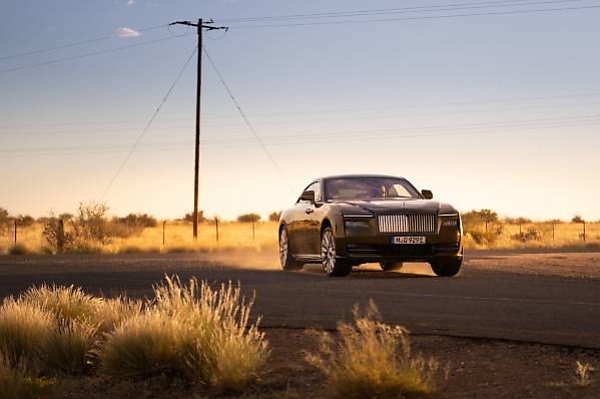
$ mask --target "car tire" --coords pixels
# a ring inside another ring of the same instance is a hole
[[[346,261],[337,257],[337,253],[335,239],[331,228],[326,226],[321,235],[321,258],[324,271],[328,276],[335,277],[341,277],[346,276],[352,271],[352,265]]]
[[[447,259],[442,259],[431,262],[431,267],[433,271],[437,276],[444,277],[452,277],[458,274],[461,268],[462,264],[462,258],[451,258]]]
[[[387,271],[399,271],[401,270],[403,266],[403,262],[395,262],[383,261],[379,263],[379,264],[382,270]]]
[[[285,226],[280,229],[279,238],[279,255],[281,268],[285,271],[294,271],[299,270],[303,267],[302,263],[298,262],[294,260],[289,247],[289,238],[287,230]]]

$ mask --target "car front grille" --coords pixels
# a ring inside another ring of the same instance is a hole
[[[435,214],[395,214],[391,215],[379,215],[378,219],[379,233],[408,233],[431,234],[436,233],[436,218]]]

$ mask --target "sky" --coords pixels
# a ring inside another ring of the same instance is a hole
[[[82,1],[0,0],[0,206],[13,214],[43,215],[76,211],[79,202],[107,202],[111,214],[148,213],[161,218],[178,218],[193,210],[194,143],[197,39],[194,28],[167,25],[178,20],[214,19],[214,26],[229,26],[229,30],[204,32],[199,205],[206,215],[230,219],[251,211],[264,216],[292,205],[304,187],[318,176],[352,173],[371,173],[404,176],[420,189],[432,189],[435,198],[465,210],[489,208],[504,216],[567,220],[577,214],[588,220],[600,220],[600,50],[600,0],[398,0],[394,1],[314,0],[90,0]]]

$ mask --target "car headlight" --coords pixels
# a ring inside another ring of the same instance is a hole
[[[443,219],[442,222],[442,226],[445,227],[458,227],[459,222],[457,217],[453,219]]]
[[[366,220],[345,220],[344,223],[345,229],[369,229],[370,225],[368,221]]]

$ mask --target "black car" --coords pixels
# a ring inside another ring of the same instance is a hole
[[[459,212],[451,205],[434,200],[430,190],[418,191],[409,181],[400,177],[373,175],[344,175],[316,179],[306,187],[293,207],[283,212],[279,224],[279,249],[281,266],[285,270],[300,270],[304,263],[322,263],[325,273],[330,276],[347,276],[353,267],[365,263],[378,262],[384,271],[399,270],[404,262],[429,262],[434,273],[439,276],[454,276],[459,272],[463,260],[462,224]]]

